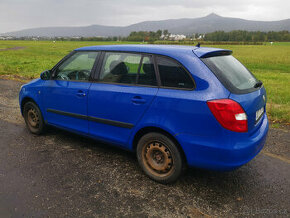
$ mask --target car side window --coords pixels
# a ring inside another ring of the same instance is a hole
[[[156,59],[160,76],[161,81],[161,85],[164,87],[175,88],[181,88],[190,89],[194,88],[194,84],[191,78],[184,68],[176,61],[170,58],[165,57],[161,56],[157,56]]]
[[[55,72],[54,79],[58,80],[62,80],[83,81],[88,81],[93,67],[99,52],[94,52],[86,51],[84,52],[77,52],[64,61],[56,70]]]
[[[135,84],[146,85],[157,85],[155,73],[154,66],[152,62],[151,57],[142,55],[143,54],[128,53],[106,52],[105,54],[103,63],[101,69],[99,80],[100,81],[111,83]]]

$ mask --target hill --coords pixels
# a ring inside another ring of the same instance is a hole
[[[2,36],[27,37],[72,37],[77,36],[82,37],[105,36],[103,37],[112,36],[128,36],[133,31],[154,31],[168,29],[170,33],[188,35],[194,33],[207,33],[219,30],[228,31],[236,30],[259,31],[279,31],[286,30],[290,31],[290,19],[288,19],[277,21],[255,21],[236,18],[223,17],[213,13],[207,16],[199,18],[192,18],[174,19],[155,21],[146,21],[122,27],[118,26],[113,26],[95,25],[79,27],[45,27],[28,29],[0,34]]]

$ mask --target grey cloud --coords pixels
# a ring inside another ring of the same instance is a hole
[[[289,18],[289,13],[290,1],[278,0],[274,1],[270,0],[245,0],[241,1],[227,0],[208,0],[206,1],[194,0],[104,0],[0,0],[0,33],[16,30],[28,28],[47,26],[82,26],[94,24],[111,25],[127,25],[146,20],[155,20],[181,18],[188,17],[201,17],[213,12],[223,16],[238,17],[246,19],[263,20],[277,20]]]

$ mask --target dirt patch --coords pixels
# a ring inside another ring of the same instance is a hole
[[[27,47],[14,47],[10,48],[0,49],[0,51],[14,50],[20,50],[25,48]]]
[[[35,78],[28,78],[23,76],[12,74],[6,75],[8,74],[3,74],[5,75],[0,75],[0,79],[5,80],[17,81],[19,82],[26,83],[32,80],[33,79]]]

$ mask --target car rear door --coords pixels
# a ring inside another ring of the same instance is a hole
[[[266,99],[266,91],[262,84],[262,82],[257,80],[251,72],[236,59],[230,55],[219,55],[217,56],[211,56],[206,58],[202,58],[203,61],[211,70],[218,78],[222,83],[231,93],[229,96],[230,99],[234,100],[240,104],[244,110],[247,116],[248,124],[248,129],[249,133],[255,131],[259,126],[259,121],[263,118],[265,113]]]
[[[103,61],[99,66],[98,72],[99,72],[98,80],[92,84],[89,91],[88,100],[89,132],[90,134],[99,139],[125,146],[134,127],[141,118],[150,105],[157,93],[158,89],[154,67],[151,56],[142,54],[118,52],[104,52],[102,57]]]
[[[45,108],[45,114],[46,122],[49,124],[87,134],[88,132],[87,107],[87,96],[91,81],[89,81],[90,75],[97,59],[99,52],[93,51],[78,51],[80,52],[75,52],[61,62],[53,71],[53,79],[45,81],[44,86],[43,100]]]

